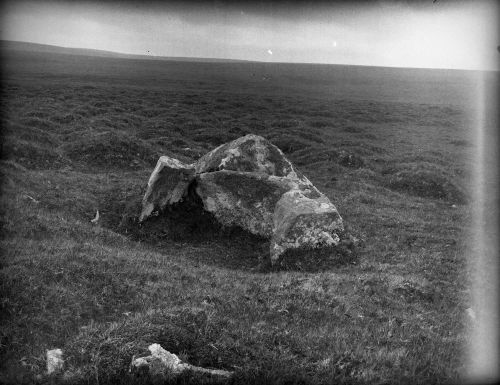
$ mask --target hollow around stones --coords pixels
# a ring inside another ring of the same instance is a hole
[[[149,179],[139,219],[143,222],[154,213],[161,212],[169,205],[180,202],[186,198],[190,184],[195,183],[196,193],[202,200],[204,209],[212,214],[222,224],[228,226],[238,226],[254,234],[271,239],[270,254],[271,262],[275,264],[288,249],[312,249],[335,246],[340,242],[340,235],[344,230],[342,219],[333,203],[323,194],[303,175],[298,171],[279,149],[263,137],[250,134],[220,146],[211,151],[192,164],[185,164],[176,159],[165,156],[161,156]]]

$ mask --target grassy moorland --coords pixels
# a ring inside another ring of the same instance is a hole
[[[54,54],[3,51],[1,196],[1,382],[134,383],[127,373],[132,356],[146,353],[148,344],[157,343],[192,364],[235,371],[234,383],[319,384],[445,383],[458,381],[464,370],[463,353],[470,325],[464,313],[471,300],[466,262],[471,216],[471,165],[475,150],[471,138],[475,76],[473,72],[250,63],[193,63],[130,60]],[[208,230],[195,221],[152,234],[133,227],[133,209],[144,192],[147,180],[159,156],[165,154],[190,162],[219,144],[249,133],[259,134],[273,141],[337,206],[351,232],[362,241],[354,260],[323,266],[302,262],[276,269],[259,268],[259,258],[267,253],[266,244],[238,231]],[[44,378],[45,350],[58,347],[65,351],[66,377]],[[102,217],[97,224],[89,223],[98,209]]]

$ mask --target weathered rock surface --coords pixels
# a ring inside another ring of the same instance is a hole
[[[276,205],[273,217],[273,227],[274,231],[271,241],[270,251],[271,255],[271,259],[274,263],[286,250],[306,247],[316,248],[324,246],[336,246],[340,242],[340,238],[338,234],[343,228],[342,220],[335,207],[324,194],[316,198],[309,198],[300,190],[291,190],[283,194],[283,195]]]
[[[247,135],[220,146],[205,155],[195,163],[187,165],[177,160],[165,156],[161,157],[149,180],[139,221],[147,219],[153,212],[163,210],[167,205],[177,203],[186,197],[189,187],[195,187],[196,194],[201,198],[205,210],[213,214],[220,223],[229,226],[238,226],[254,234],[271,239],[270,255],[273,264],[289,249],[311,249],[327,246],[336,246],[340,240],[339,235],[344,231],[342,219],[333,204],[304,176],[297,170],[278,148],[262,137],[255,135]]]
[[[290,163],[279,149],[264,138],[256,135],[246,135],[228,143],[222,145],[211,151],[202,157],[196,162],[195,166],[197,174],[223,170],[229,170],[243,172],[259,172],[270,175],[283,176],[287,176],[295,171]]]
[[[56,372],[62,371],[64,364],[63,353],[61,349],[54,349],[50,350],[47,350],[46,354],[47,366],[47,374],[51,375],[52,374]]]
[[[143,199],[143,207],[140,216],[140,221],[148,217],[155,211],[164,209],[166,205],[176,203],[181,201],[186,192],[189,185],[194,178],[195,172],[193,165],[187,165],[175,159],[163,155],[158,161],[156,166],[148,182],[147,190]]]
[[[147,349],[151,352],[150,356],[135,358],[132,361],[130,367],[130,371],[137,374],[141,374],[143,372],[147,372],[151,377],[170,378],[177,376],[187,370],[198,374],[216,376],[222,378],[229,378],[232,376],[232,372],[221,370],[203,368],[185,363],[180,360],[178,356],[167,351],[158,344],[152,344]]]
[[[234,225],[239,226],[255,234],[270,238],[273,233],[273,218],[274,208],[281,197],[288,190],[288,186],[279,179],[273,179],[268,175],[263,173],[230,171],[224,170],[223,171],[200,174],[196,178],[197,183],[196,192],[201,197],[205,209],[213,214],[219,222],[227,226]]]

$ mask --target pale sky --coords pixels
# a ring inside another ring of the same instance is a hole
[[[276,62],[298,62],[432,68],[499,69],[498,7],[495,1],[430,1],[396,2],[381,1],[362,3],[324,3],[306,2],[276,3],[260,1],[233,4],[219,1],[200,3],[119,1],[101,2],[65,1],[3,2],[0,38],[61,46],[98,49],[126,53],[166,56],[227,58]]]

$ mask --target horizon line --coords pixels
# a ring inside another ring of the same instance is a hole
[[[135,56],[138,58],[127,57],[123,57],[120,59],[139,60],[148,58],[148,60],[167,61],[170,59],[176,59],[179,61],[183,61],[182,59],[188,59],[186,61],[190,61],[189,59],[204,60],[202,59],[209,60],[246,63],[279,64],[294,64],[319,65],[366,67],[381,68],[404,69],[429,70],[462,71],[489,72],[499,72],[500,68],[496,69],[482,69],[460,68],[436,67],[432,67],[390,66],[373,65],[363,64],[328,63],[320,62],[290,62],[268,61],[244,59],[195,56],[168,56],[121,52],[109,50],[93,48],[64,46],[45,43],[41,43],[30,41],[2,39],[0,37],[0,42],[24,43],[29,44],[52,47],[66,49],[83,50],[87,50],[111,54],[129,56]],[[114,57],[115,60],[120,58],[118,57]],[[90,56],[82,54],[81,56]]]

